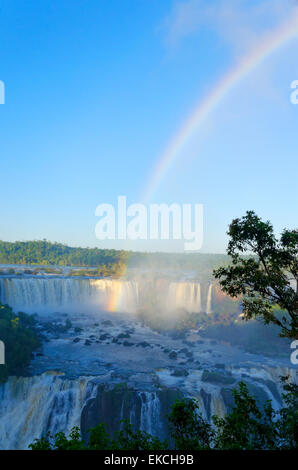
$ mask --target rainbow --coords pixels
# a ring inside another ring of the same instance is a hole
[[[179,156],[183,147],[190,138],[206,120],[209,116],[238,82],[245,77],[265,60],[269,56],[288,42],[298,36],[298,9],[295,7],[293,18],[265,37],[262,43],[249,52],[234,68],[221,79],[207,97],[203,99],[190,115],[158,160],[156,167],[147,185],[147,188],[142,199],[146,202],[150,200],[153,194],[161,182],[167,171]],[[108,311],[113,312],[117,311],[121,294],[120,286],[113,294],[109,300]]]
[[[107,311],[111,313],[114,313],[118,311],[119,304],[121,299],[122,291],[122,287],[121,282],[117,281],[116,286],[116,288],[112,291],[108,301],[107,307]],[[125,271],[124,275],[126,272],[127,270],[127,266]]]
[[[166,172],[179,156],[184,145],[206,120],[208,117],[237,83],[264,61],[270,55],[289,41],[298,36],[298,9],[295,8],[292,18],[273,32],[267,35],[261,43],[247,54],[235,67],[220,80],[208,96],[196,107],[162,154],[158,160],[156,167],[150,179],[143,197],[143,201],[149,201],[162,180]]]

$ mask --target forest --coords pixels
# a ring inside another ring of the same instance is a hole
[[[219,266],[228,264],[229,259],[228,256],[222,254],[180,253],[148,253],[109,249],[72,247],[59,243],[53,243],[46,240],[39,240],[41,241],[11,242],[0,241],[0,264],[40,265],[51,266],[105,267],[110,270],[115,266],[120,269],[127,265],[135,267],[174,269],[196,270],[202,273],[211,273],[212,269]]]

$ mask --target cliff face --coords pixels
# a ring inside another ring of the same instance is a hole
[[[127,377],[127,383],[120,382],[119,378],[106,375],[101,378],[89,377],[67,378],[60,373],[50,372],[32,377],[10,377],[6,383],[0,385],[0,449],[27,449],[29,444],[48,433],[52,435],[60,431],[68,434],[73,426],[80,426],[83,438],[88,441],[88,430],[100,423],[106,423],[108,433],[112,435],[119,429],[119,421],[127,419],[135,430],[143,430],[162,439],[169,437],[167,414],[170,412],[172,404],[184,396],[197,398],[203,418],[210,420],[213,415],[224,416],[233,406],[232,390],[240,379],[245,381],[252,395],[256,397],[262,406],[270,398],[274,409],[278,410],[282,405],[280,385],[278,383],[278,376],[291,376],[293,382],[297,382],[296,371],[288,368],[250,368],[246,367],[227,370],[206,370],[189,372],[188,376],[173,375],[173,371],[167,369],[156,371],[155,376],[147,377],[147,383],[143,377]]]
[[[134,430],[140,429],[163,439],[168,437],[168,433],[167,415],[170,411],[172,404],[183,396],[182,393],[174,389],[165,389],[154,391],[140,391],[129,389],[124,384],[120,384],[111,389],[106,385],[98,385],[96,394],[93,398],[89,399],[83,408],[81,416],[81,431],[84,439],[88,440],[88,430],[101,422],[106,423],[107,431],[113,435],[119,428],[119,422],[125,419],[131,423]]]

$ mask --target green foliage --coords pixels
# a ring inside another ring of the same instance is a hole
[[[270,399],[266,402],[262,409],[257,400],[251,396],[245,383],[240,382],[237,388],[233,390],[234,402],[231,412],[224,417],[213,416],[213,427],[200,414],[198,401],[191,399],[184,399],[176,402],[168,416],[171,436],[175,449],[180,450],[265,450],[297,449],[298,441],[298,385],[290,384],[283,378],[285,392],[283,396],[285,405],[279,412],[274,412]],[[85,443],[82,439],[78,427],[73,428],[68,438],[62,433],[58,433],[54,438],[48,435],[34,441],[29,447],[34,450],[76,450],[80,449],[93,450],[165,450],[170,448],[169,443],[140,430],[135,431],[129,422],[125,420],[120,423],[120,429],[114,437],[109,436],[103,423],[90,430],[89,442]]]
[[[228,257],[224,255],[201,254],[197,253],[193,254],[169,253],[146,253],[118,250],[114,250],[94,248],[87,248],[71,247],[58,243],[52,243],[45,240],[40,241],[14,242],[15,243],[0,241],[0,264],[19,264],[65,266],[88,266],[96,268],[91,275],[120,275],[124,272],[127,265],[135,267],[145,267],[149,269],[163,268],[181,271],[181,269],[186,269],[195,270],[202,275],[207,275],[211,279],[212,268],[228,263]],[[71,275],[88,275],[88,270],[74,271]],[[57,269],[45,268],[42,269],[50,273],[59,273]],[[12,270],[11,275],[16,271]]]
[[[28,446],[33,450],[160,450],[167,449],[168,445],[167,441],[161,441],[157,438],[143,431],[138,430],[134,431],[128,421],[124,420],[120,423],[122,429],[117,431],[115,437],[109,436],[106,430],[105,424],[101,423],[89,431],[89,442],[85,443],[80,436],[80,432],[78,427],[73,428],[68,438],[61,431],[53,437],[49,435],[36,440]]]
[[[280,418],[277,424],[277,427],[280,438],[280,449],[298,449],[298,386],[295,384],[287,383],[287,378],[282,376],[283,385],[285,393],[283,395],[283,399],[286,406],[280,410]]]
[[[0,382],[6,380],[9,375],[21,375],[25,370],[31,359],[32,352],[40,346],[40,341],[35,331],[34,332],[35,321],[33,317],[21,312],[15,315],[10,307],[6,305],[0,305],[0,340],[4,342],[5,346],[5,364],[0,366]]]
[[[199,407],[197,402],[193,399],[183,399],[185,400],[178,401],[173,405],[169,418],[171,432],[171,436],[175,443],[175,448],[178,450],[199,450],[210,449],[212,441],[214,437],[214,431],[209,423],[205,420],[204,420],[199,412]]]
[[[230,238],[227,251],[232,260],[232,265],[214,270],[214,277],[219,279],[222,290],[232,297],[243,296],[242,304],[245,319],[261,318],[265,324],[273,323],[281,327],[281,336],[292,338],[298,338],[298,297],[297,293],[298,273],[298,230],[284,230],[279,241],[275,238],[272,225],[268,222],[264,222],[252,211],[248,211],[243,218],[233,220],[229,228],[228,234]],[[295,282],[295,290],[291,285],[291,281]],[[283,312],[278,312],[277,305]],[[243,254],[250,254],[244,258]]]
[[[213,445],[218,449],[239,449],[243,450],[268,449],[266,450],[277,448],[277,433],[274,422],[275,414],[269,400],[264,409],[262,414],[255,399],[250,396],[247,387],[244,383],[239,383],[239,390],[235,389],[233,393],[235,405],[231,412],[225,418],[213,417],[213,421],[217,429],[217,434]]]

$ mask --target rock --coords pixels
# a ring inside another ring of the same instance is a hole
[[[90,340],[86,339],[84,344],[87,346],[90,346],[92,344]]]
[[[135,346],[140,347],[144,347],[142,348],[151,347],[151,345],[145,341],[141,342],[140,342]]]
[[[120,339],[130,338],[130,334],[128,333],[121,333],[116,337]]]
[[[73,342],[76,343],[80,342],[80,338],[78,337],[77,337],[73,339]]]
[[[123,343],[124,346],[129,347],[134,345],[134,343],[128,342],[126,339]]]
[[[188,371],[184,369],[175,369],[172,373],[171,375],[177,377],[185,377],[189,375]]]
[[[179,354],[180,353],[186,354],[189,353],[189,350],[186,348],[181,348],[183,349],[179,350]]]
[[[99,340],[103,341],[108,339],[109,337],[110,339],[110,335],[106,333],[101,335],[100,334]]]
[[[106,320],[102,322],[102,325],[107,326],[113,326],[113,325],[112,321],[108,320]]]
[[[177,359],[177,352],[173,351],[172,350],[169,354],[169,358],[173,360],[176,359]]]

